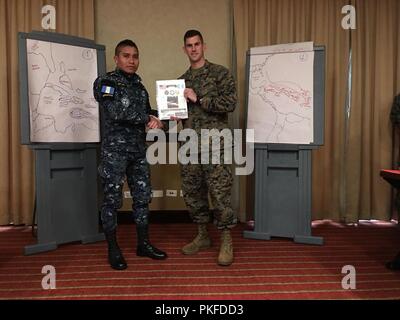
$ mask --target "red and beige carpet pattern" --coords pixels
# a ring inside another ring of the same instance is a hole
[[[24,246],[37,243],[29,227],[0,227],[0,299],[76,299],[193,300],[209,300],[326,299],[400,299],[400,273],[385,269],[384,263],[393,258],[400,249],[400,231],[394,223],[367,223],[356,226],[349,226],[320,222],[313,226],[313,236],[323,236],[325,243],[321,246],[298,244],[289,239],[273,237],[270,241],[243,239],[242,232],[249,227],[243,224],[233,229],[235,256],[235,261],[230,267],[221,267],[216,265],[219,243],[219,234],[211,224],[210,233],[213,240],[213,247],[193,256],[183,256],[179,249],[193,236],[195,225],[185,223],[163,224],[151,224],[151,242],[168,253],[169,257],[166,261],[156,261],[143,257],[137,257],[135,253],[136,238],[134,225],[119,225],[119,242],[129,266],[125,271],[113,271],[107,264],[106,241],[85,245],[74,243],[61,245],[54,251],[28,256],[23,255]],[[56,271],[56,289],[46,291],[42,287],[42,268],[46,265],[53,265]],[[341,271],[344,265],[353,265],[356,271],[356,289],[346,290],[342,288],[342,280],[346,275]]]

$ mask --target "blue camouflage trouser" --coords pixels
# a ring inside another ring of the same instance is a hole
[[[116,150],[102,150],[101,161],[99,168],[99,172],[102,183],[104,196],[101,211],[101,216],[104,232],[112,232],[117,226],[117,209],[121,208],[123,196],[122,194],[125,175],[132,195],[133,201],[132,207],[134,220],[137,225],[148,223],[148,205],[151,199],[151,189],[149,165],[146,159],[146,154],[142,152],[131,152]]]

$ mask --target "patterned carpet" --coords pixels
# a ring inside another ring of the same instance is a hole
[[[57,250],[30,256],[23,256],[23,246],[37,243],[29,227],[0,227],[0,299],[69,299],[198,300],[220,300],[333,299],[400,299],[400,272],[393,272],[385,268],[384,263],[393,258],[400,249],[400,232],[397,226],[391,223],[364,223],[357,226],[347,226],[320,220],[313,225],[313,235],[323,237],[325,242],[322,246],[295,244],[291,239],[275,238],[269,241],[245,239],[241,235],[249,226],[242,224],[233,229],[235,256],[235,263],[228,267],[221,267],[216,265],[219,243],[219,234],[211,224],[209,229],[213,242],[212,247],[194,256],[183,256],[179,250],[193,235],[196,226],[187,223],[151,224],[151,242],[168,253],[169,257],[166,261],[156,261],[143,257],[137,257],[135,253],[136,238],[134,225],[124,224],[119,226],[119,242],[129,266],[125,271],[114,271],[108,266],[105,241],[86,245],[74,243],[59,246]],[[56,271],[56,290],[46,290],[42,289],[42,268],[46,265],[53,265]],[[341,271],[344,265],[353,265],[356,271],[356,289],[346,290],[342,288],[342,281],[346,274]]]

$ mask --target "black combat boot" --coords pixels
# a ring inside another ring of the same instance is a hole
[[[137,238],[138,236],[137,253],[136,251],[137,256],[145,256],[158,260],[163,260],[167,258],[167,254],[164,252],[151,245],[149,241],[148,232],[148,224],[137,224]]]
[[[115,231],[105,233],[106,238],[108,245],[108,258],[110,265],[113,269],[119,270],[123,270],[127,268],[127,264],[118,245],[116,238],[116,231],[114,230]]]

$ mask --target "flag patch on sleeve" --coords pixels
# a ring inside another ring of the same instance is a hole
[[[103,93],[103,97],[106,96],[114,96],[115,88],[110,86],[104,85],[102,85],[101,90],[102,95]]]

